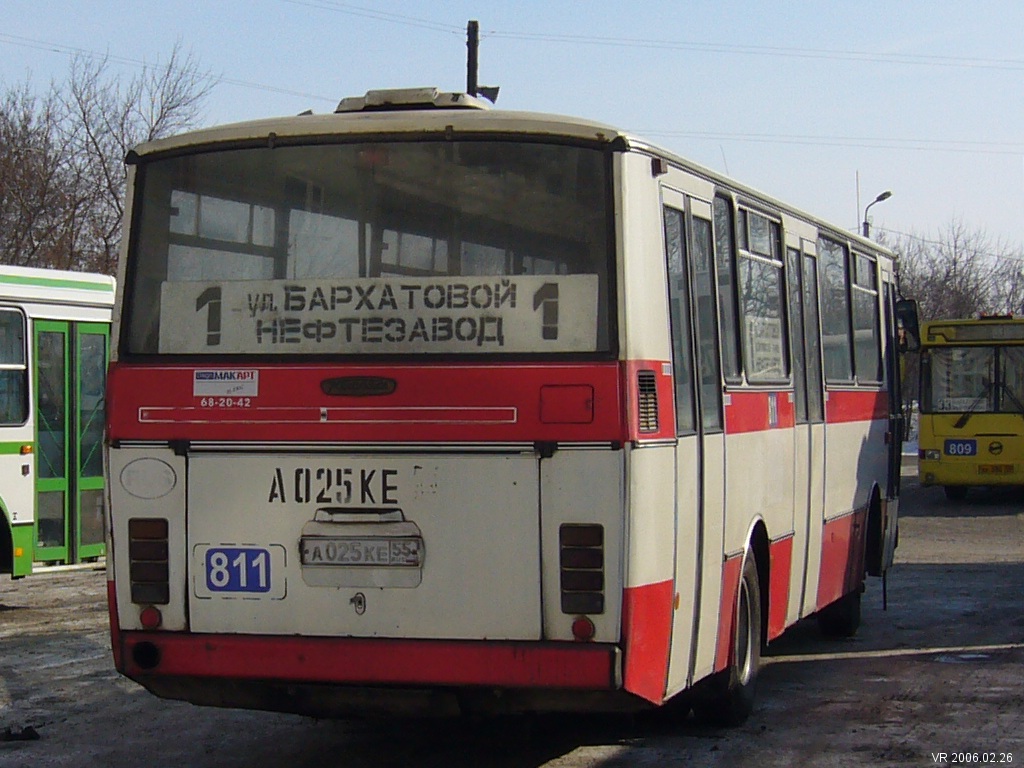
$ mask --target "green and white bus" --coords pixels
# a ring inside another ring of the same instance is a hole
[[[97,558],[105,554],[103,452],[106,372],[115,281],[107,275],[0,265],[0,510],[0,573],[19,578],[32,573],[33,563],[68,564]]]

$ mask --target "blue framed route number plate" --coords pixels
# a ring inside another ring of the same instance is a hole
[[[946,439],[944,442],[944,448],[943,453],[948,456],[971,457],[977,455],[977,441],[973,439]]]
[[[271,561],[269,550],[260,548],[211,548],[207,550],[205,560],[206,586],[211,591],[267,593],[270,589]]]
[[[285,548],[279,545],[260,546],[204,545],[195,546],[193,558],[194,590],[197,597],[204,598],[219,597],[264,598],[280,599],[285,595]]]

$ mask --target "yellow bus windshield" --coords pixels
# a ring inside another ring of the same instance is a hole
[[[971,347],[950,346],[928,349],[923,356],[922,413],[1024,413],[1024,347],[1015,346]]]

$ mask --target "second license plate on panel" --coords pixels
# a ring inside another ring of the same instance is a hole
[[[327,565],[399,567],[403,566],[416,567],[421,566],[422,540],[416,537],[303,537],[301,543],[302,564],[306,566]]]

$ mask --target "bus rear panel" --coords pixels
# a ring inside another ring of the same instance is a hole
[[[137,207],[122,319],[120,357],[110,380],[110,474],[114,479],[112,539],[125,544],[114,559],[120,664],[128,674],[162,695],[254,706],[267,704],[263,682],[231,695],[219,689],[221,679],[266,669],[266,686],[316,685],[271,707],[315,713],[362,712],[373,705],[363,686],[441,689],[467,697],[466,689],[547,690],[610,691],[618,688],[626,426],[622,377],[616,355],[609,150],[595,145],[514,141],[363,141],[246,146],[148,159],[136,167]],[[351,704],[337,690],[324,694],[324,683],[345,683]]]

